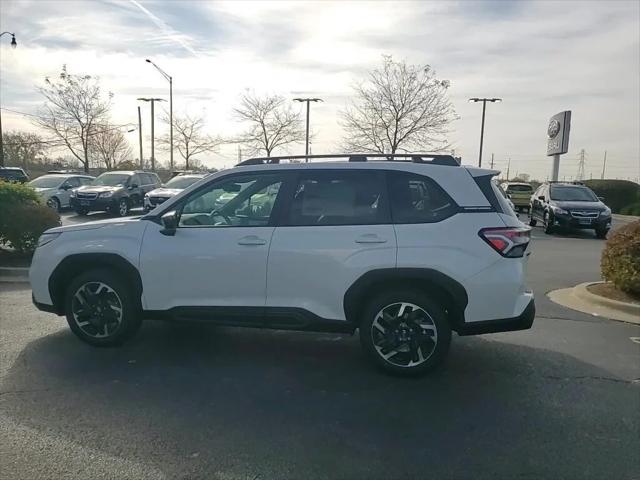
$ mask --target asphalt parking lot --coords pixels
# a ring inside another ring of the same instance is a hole
[[[267,331],[147,322],[136,339],[119,349],[95,349],[75,340],[64,319],[37,311],[31,304],[28,284],[0,284],[0,477],[10,479],[60,478],[287,479],[440,479],[479,478],[633,479],[640,473],[640,344],[633,341],[640,336],[640,327],[582,314],[551,303],[544,295],[548,291],[599,278],[599,257],[604,241],[595,239],[590,232],[548,236],[535,227],[527,280],[536,293],[537,317],[532,330],[475,337],[455,337],[448,362],[441,371],[421,379],[396,379],[373,370],[362,354],[356,336]],[[65,224],[84,220],[72,214],[64,214]]]

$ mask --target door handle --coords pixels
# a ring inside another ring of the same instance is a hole
[[[372,244],[385,243],[388,241],[387,240],[380,237],[376,234],[365,234],[356,238],[355,243],[366,244]]]
[[[266,245],[267,241],[257,236],[253,235],[243,237],[238,241],[238,245],[254,246],[265,245]]]

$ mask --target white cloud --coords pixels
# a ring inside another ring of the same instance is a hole
[[[495,153],[497,166],[505,169],[508,157],[512,158],[511,171],[527,172],[544,179],[551,165],[544,155],[546,123],[550,115],[567,108],[573,110],[571,153],[563,158],[562,173],[573,176],[577,169],[577,152],[584,147],[588,154],[587,170],[599,175],[603,150],[608,149],[608,171],[623,178],[640,176],[640,5],[636,2],[460,2],[167,2],[158,1],[40,2],[14,0],[2,3],[1,30],[17,28],[18,49],[0,48],[1,104],[9,109],[33,111],[40,101],[34,87],[49,75],[56,75],[65,62],[71,71],[101,76],[105,89],[115,92],[113,115],[118,123],[137,121],[136,98],[143,95],[168,96],[168,84],[143,58],[150,57],[174,77],[175,112],[205,112],[211,130],[229,135],[240,129],[231,112],[244,88],[296,97],[301,93],[324,97],[325,102],[312,107],[312,125],[316,135],[315,153],[334,150],[341,136],[336,116],[350,92],[350,85],[378,63],[383,52],[416,63],[428,63],[452,83],[450,93],[461,119],[454,124],[451,139],[467,163],[477,162],[481,108],[465,101],[471,96],[500,96],[505,102],[488,107],[484,159]],[[229,146],[209,162],[231,165],[235,161],[236,147]],[[27,128],[29,124],[14,114],[3,112],[3,128]]]

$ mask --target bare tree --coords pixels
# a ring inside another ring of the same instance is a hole
[[[74,75],[69,73],[64,65],[57,81],[45,78],[45,85],[37,89],[46,99],[40,115],[34,119],[34,123],[50,133],[64,145],[83,166],[86,173],[89,169],[91,138],[96,132],[103,128],[102,124],[106,123],[110,107],[111,93],[105,101],[102,95],[99,81],[87,75]]]
[[[107,170],[111,170],[115,168],[124,161],[131,160],[133,156],[132,149],[123,132],[118,127],[106,123],[90,136],[90,152],[104,163]]]
[[[3,146],[6,163],[10,166],[21,166],[26,169],[31,165],[38,164],[42,162],[49,146],[48,142],[44,141],[40,135],[31,132],[15,131],[3,132]]]
[[[185,169],[188,170],[195,164],[197,155],[207,152],[214,152],[224,141],[219,137],[206,134],[203,132],[205,124],[204,120],[201,115],[194,117],[187,115],[181,117],[174,115],[173,119],[174,137],[174,146],[185,161]],[[169,135],[166,135],[158,139],[158,144],[162,146],[165,150],[169,149],[171,145]],[[163,121],[169,124],[169,118],[165,117]]]
[[[260,97],[252,93],[247,93],[241,97],[241,106],[235,109],[236,116],[242,121],[249,124],[248,130],[239,137],[238,141],[247,145],[252,154],[264,154],[269,158],[275,149],[293,143],[303,142],[305,138],[305,133],[299,113],[294,111],[285,101],[283,97],[276,95]]]
[[[447,127],[457,117],[447,94],[450,81],[437,79],[434,70],[428,65],[407,65],[405,61],[395,62],[391,56],[384,56],[381,68],[371,71],[367,82],[360,83],[355,86],[355,101],[341,113],[342,125],[345,131],[343,142],[347,151],[367,151],[393,154],[399,151],[431,150],[440,151],[450,147],[446,140]]]

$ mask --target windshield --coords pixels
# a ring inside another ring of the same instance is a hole
[[[508,186],[507,187],[507,191],[508,193],[517,192],[526,192],[530,193],[534,189],[529,185],[510,185]]]
[[[201,177],[184,177],[178,176],[175,177],[165,184],[165,188],[181,189],[185,189],[197,181],[201,180]]]
[[[91,183],[92,186],[115,186],[124,185],[129,177],[129,174],[110,174],[102,174]]]
[[[564,186],[560,187],[556,186],[552,186],[550,192],[550,199],[558,201],[574,201],[597,202],[598,199],[594,193],[589,189],[585,187],[574,187]]]
[[[54,176],[42,176],[28,183],[35,188],[52,188],[56,187],[61,184],[65,179],[60,177]]]

